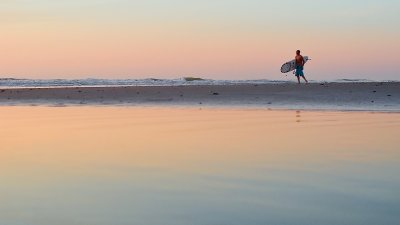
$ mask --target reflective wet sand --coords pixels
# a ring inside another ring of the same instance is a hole
[[[400,113],[274,111],[251,109],[240,109],[145,107],[0,107],[0,224],[14,225],[68,225],[183,224],[210,225],[225,224],[397,224],[400,219]]]

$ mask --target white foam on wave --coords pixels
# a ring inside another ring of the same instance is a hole
[[[70,87],[113,86],[169,86],[202,85],[226,85],[249,84],[284,83],[288,81],[260,80],[218,80],[204,79],[198,80],[188,81],[183,78],[179,79],[155,79],[151,78],[145,79],[98,79],[94,78],[84,79],[24,79],[4,78],[0,80],[0,87]]]
[[[156,79],[152,78],[144,79],[99,79],[95,78],[81,79],[26,79],[4,78],[0,78],[0,87],[7,88],[32,87],[92,87],[92,86],[96,87],[103,86],[107,87],[112,86],[179,86],[202,85],[230,85],[253,84],[272,84],[287,83],[293,83],[296,81],[278,80],[269,80],[265,79],[253,80],[219,80],[205,79],[188,81],[184,78],[176,79]],[[355,82],[397,82],[395,81],[377,81],[361,79],[339,79],[341,80],[323,81],[311,81],[312,83],[325,82],[338,82],[342,83]]]

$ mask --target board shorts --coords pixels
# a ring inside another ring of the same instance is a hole
[[[304,71],[303,73],[304,67],[303,66],[299,66],[297,65],[296,67],[295,76],[304,76]]]

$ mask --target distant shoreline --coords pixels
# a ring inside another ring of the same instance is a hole
[[[366,82],[357,83],[351,82],[349,83],[315,83],[298,85],[294,83],[249,84],[231,85],[206,85],[160,86],[131,86],[109,87],[64,87],[42,88],[0,88],[0,105],[6,106],[21,105],[67,106],[74,105],[111,105],[134,106],[150,105],[163,106],[205,106],[238,107],[250,107],[274,109],[329,110],[351,110],[374,111],[400,111],[400,82]]]

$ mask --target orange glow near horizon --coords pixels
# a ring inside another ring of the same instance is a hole
[[[281,65],[294,57],[295,50],[302,49],[304,54],[309,56],[314,60],[305,69],[311,79],[318,80],[344,78],[397,79],[397,55],[400,50],[399,39],[400,33],[393,30],[394,17],[390,3],[365,4],[364,9],[354,5],[354,10],[359,9],[363,11],[331,11],[323,4],[306,1],[302,7],[310,13],[304,15],[304,26],[292,26],[292,16],[289,12],[283,15],[273,11],[289,4],[275,1],[260,3],[239,1],[232,4],[232,12],[225,11],[222,2],[216,6],[209,2],[197,3],[183,3],[175,0],[167,4],[161,1],[152,0],[147,3],[135,3],[118,0],[114,2],[108,0],[100,2],[92,0],[83,3],[76,1],[54,3],[44,0],[39,0],[36,4],[4,3],[0,18],[3,31],[0,41],[0,72],[2,76],[22,78],[85,78],[89,77],[108,78],[175,78],[185,76],[197,76],[214,79],[285,79],[279,71]],[[379,20],[372,20],[371,16],[382,12],[387,14]],[[323,6],[325,11],[318,12],[310,9]]]

